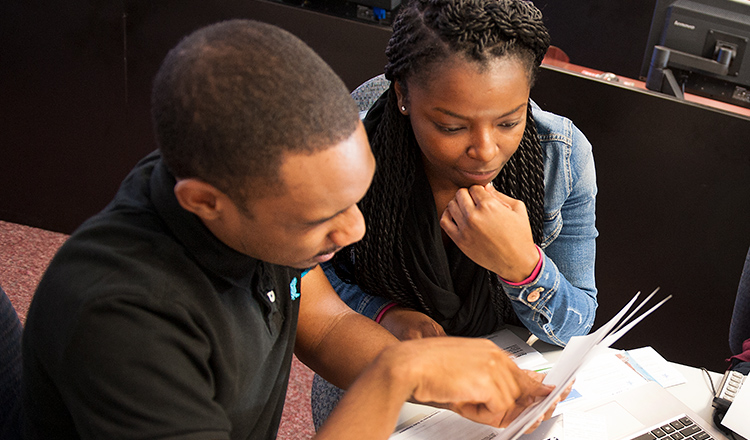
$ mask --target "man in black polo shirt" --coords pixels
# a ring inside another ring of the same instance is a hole
[[[144,158],[131,172],[108,207],[78,228],[56,255],[39,286],[28,314],[23,343],[24,367],[21,414],[26,438],[103,438],[272,439],[276,434],[282,411],[293,352],[323,376],[350,390],[319,434],[320,438],[386,438],[393,428],[402,403],[408,399],[440,403],[478,421],[501,426],[534,398],[551,390],[521,371],[493,343],[446,337],[400,343],[384,329],[344,306],[316,264],[330,259],[338,249],[363,237],[365,226],[357,205],[373,178],[375,163],[355,106],[339,78],[303,43],[280,29],[256,22],[235,20],[195,31],[168,54],[155,80],[152,105],[159,150]]]

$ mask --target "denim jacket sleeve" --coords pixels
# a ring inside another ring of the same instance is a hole
[[[583,134],[567,119],[543,111],[534,105],[533,110],[541,143],[545,154],[545,199],[544,238],[540,246],[543,251],[543,261],[541,271],[535,279],[525,285],[515,286],[504,283],[505,290],[511,299],[515,311],[525,326],[540,339],[546,342],[561,346],[566,344],[572,336],[587,334],[592,327],[597,306],[597,292],[594,275],[595,251],[595,240],[598,234],[595,225],[595,204],[597,189],[592,147]]]
[[[321,265],[333,288],[347,305],[355,311],[374,320],[383,308],[390,303],[390,300],[380,297],[370,295],[361,290],[359,286],[355,284],[347,284],[338,277],[333,266],[329,261]]]

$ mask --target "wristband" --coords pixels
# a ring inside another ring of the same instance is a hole
[[[393,307],[397,305],[397,303],[393,302],[391,302],[386,305],[383,308],[378,314],[375,319],[375,322],[379,324],[383,317],[385,313],[386,312]]]
[[[541,248],[535,245],[538,251],[539,259],[537,264],[532,272],[530,276],[520,282],[516,283],[505,280],[500,277],[504,282],[512,286],[519,286],[530,283],[532,281],[536,278],[541,270],[543,261],[543,257]]]

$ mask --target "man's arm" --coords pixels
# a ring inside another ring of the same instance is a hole
[[[470,419],[495,426],[504,426],[536,398],[547,394],[552,390],[519,369],[502,350],[489,340],[440,337],[399,343],[390,333],[372,321],[355,313],[340,301],[320,269],[316,268],[303,278],[296,352],[300,359],[334,384],[349,389],[316,438],[336,438],[385,439],[392,433],[403,403],[410,399],[420,402],[429,402],[445,406]]]
[[[378,355],[384,348],[398,342],[392,334],[373,321],[355,312],[343,303],[331,286],[322,269],[318,266],[303,277],[301,284],[300,308],[295,353],[300,360],[327,380],[338,387],[346,389],[354,380]]]
[[[431,402],[448,408],[469,419],[497,427],[505,427],[538,397],[546,396],[552,389],[521,371],[505,353],[489,340],[447,337],[440,337],[406,341],[386,348],[354,383],[318,433],[315,439],[385,439],[393,432],[402,404],[411,397],[418,402]]]

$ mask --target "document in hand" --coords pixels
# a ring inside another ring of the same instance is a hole
[[[639,316],[635,316],[646,303],[658,292],[658,288],[640,303],[623,319],[636,301],[640,293],[636,294],[625,307],[618,312],[614,317],[595,332],[585,336],[573,337],[563,351],[558,361],[546,376],[544,383],[556,386],[555,390],[543,399],[528,408],[515,419],[496,439],[501,440],[515,440],[533,425],[557,399],[560,395],[573,380],[579,369],[600,349],[604,347],[609,347],[643,319],[672,297],[671,295],[665,298]]]

